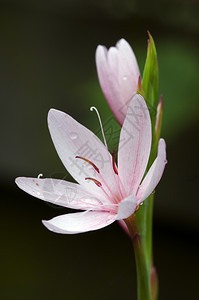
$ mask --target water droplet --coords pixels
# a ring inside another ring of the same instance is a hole
[[[71,132],[70,134],[70,138],[74,140],[75,139],[79,136],[74,132]]]
[[[37,192],[37,195],[40,196],[40,192]]]
[[[142,205],[143,205],[143,201],[142,203],[139,204]]]
[[[123,76],[123,80],[126,81],[127,80],[127,76]]]

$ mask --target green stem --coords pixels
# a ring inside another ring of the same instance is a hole
[[[142,243],[140,235],[137,228],[137,224],[136,223],[134,214],[128,218],[124,220],[129,230],[131,238],[133,243],[135,255],[136,262],[137,276],[137,292],[138,296],[137,299],[140,300],[151,300],[151,278],[150,273],[148,270],[147,260],[146,257]]]

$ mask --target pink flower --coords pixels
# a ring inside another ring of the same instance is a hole
[[[122,125],[125,118],[130,101],[136,93],[137,89],[138,79],[140,75],[139,69],[136,58],[132,49],[125,39],[121,39],[116,45],[116,47],[111,47],[108,51],[105,46],[98,45],[96,52],[96,63],[98,76],[101,87],[105,97],[110,107],[118,122]]]
[[[58,154],[67,170],[79,184],[70,182],[64,180],[20,177],[16,179],[16,183],[21,189],[30,194],[45,201],[73,209],[84,210],[84,212],[71,213],[58,216],[48,221],[43,221],[43,224],[49,229],[55,232],[70,234],[85,232],[102,228],[112,223],[116,220],[121,220],[129,217],[144,200],[151,194],[161,178],[166,162],[165,142],[160,138],[158,149],[158,155],[144,179],[143,178],[147,165],[150,153],[151,145],[151,122],[148,109],[144,100],[141,95],[136,95],[130,103],[120,136],[118,155],[118,167],[115,165],[114,156],[109,153],[103,131],[100,116],[95,108],[99,118],[105,145],[101,142],[95,134],[68,115],[58,110],[50,109],[48,116],[48,123],[51,136]]]

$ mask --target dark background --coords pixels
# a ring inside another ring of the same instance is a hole
[[[56,208],[24,193],[15,186],[14,179],[18,176],[37,176],[40,172],[46,177],[62,178],[67,174],[56,153],[47,128],[46,117],[49,109],[53,107],[65,111],[94,131],[98,131],[97,116],[89,111],[90,106],[95,105],[100,111],[103,122],[112,122],[117,127],[100,89],[96,73],[95,60],[95,50],[98,44],[113,45],[122,37],[128,40],[135,52],[142,73],[146,55],[147,39],[147,29],[151,32],[155,40],[158,53],[160,73],[160,92],[164,98],[164,114],[162,135],[167,142],[168,163],[163,177],[156,191],[155,197],[154,230],[154,256],[159,275],[160,287],[160,300],[177,299],[196,299],[198,294],[198,239],[199,235],[198,204],[199,168],[198,147],[199,85],[198,78],[199,56],[199,3],[193,0],[151,1],[109,0],[93,1],[67,0],[41,1],[9,0],[0,2],[0,88],[1,110],[0,129],[1,139],[0,172],[1,196],[0,299],[5,300],[50,299],[136,299],[136,280],[134,256],[130,240],[116,223],[101,230],[73,236],[53,234],[44,227],[40,221],[65,213],[66,209]]]

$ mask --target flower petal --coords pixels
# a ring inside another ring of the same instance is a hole
[[[131,195],[120,202],[118,205],[117,220],[125,219],[129,217],[129,216],[133,214],[137,206],[137,200],[136,198],[133,194]]]
[[[95,134],[68,115],[63,112],[54,109],[50,109],[48,116],[48,121],[50,133],[56,149],[59,156],[68,171],[72,175],[74,179],[88,189],[97,196],[97,195],[105,198],[105,195],[100,187],[90,180],[85,180],[85,178],[94,178],[100,181],[106,191],[106,187],[101,180],[101,175],[105,179],[106,183],[114,188],[115,184],[114,176],[116,176],[113,171],[111,165],[111,156],[104,145]],[[99,169],[100,175],[96,170],[93,166],[84,160],[76,157],[77,156],[83,157],[92,162]]]
[[[133,51],[129,44],[123,39],[122,39],[117,43],[116,47],[112,47],[108,50],[102,46],[98,46],[96,52],[96,63],[98,76],[101,87],[104,94],[113,113],[120,124],[122,125],[126,114],[130,99],[136,94],[139,74],[140,74],[138,65]]]
[[[86,189],[78,184],[70,182],[63,180],[49,178],[43,179],[34,178],[18,177],[15,181],[19,188],[33,196],[45,201],[58,205],[65,207],[78,209],[82,209],[86,210],[89,209],[93,209],[97,210],[98,209],[103,210],[103,203],[99,200],[93,195],[89,193]]]
[[[166,145],[164,139],[160,139],[159,141],[158,150],[158,154],[156,158],[148,172],[145,177],[139,188],[137,195],[138,202],[139,204],[145,200],[153,191],[159,182],[162,176],[165,166],[166,162],[167,164],[166,157]]]
[[[139,69],[136,58],[132,49],[128,43],[123,39],[122,39],[117,43],[118,55],[118,61],[119,65],[118,70],[118,77],[120,89],[122,90],[122,94],[124,99],[124,104],[122,108],[120,108],[121,113],[122,111],[123,117],[123,121],[124,121],[127,111],[129,103],[129,100],[136,94],[137,90],[138,79],[140,74]]]
[[[108,52],[106,48],[101,45],[97,47],[96,54],[96,63],[98,76],[101,87],[105,97],[110,107],[118,122],[121,124],[123,116],[123,115],[120,111],[120,110],[124,105],[124,103],[121,91],[119,87],[118,79],[117,77],[117,73],[112,70],[111,67],[114,67],[116,69],[118,65],[117,60],[117,52],[118,52],[115,48],[111,47],[108,54]],[[110,66],[113,61],[113,66]],[[108,59],[108,55],[109,53],[109,57]]]
[[[48,221],[42,221],[45,226],[50,230],[54,232],[65,234],[72,234],[81,233],[98,229],[105,227],[114,222],[116,218],[116,215],[113,215],[108,212],[105,212],[87,211],[85,212],[68,214],[59,216],[52,219]]]
[[[121,64],[121,69],[129,70],[128,74],[129,73],[132,76],[137,76],[137,80],[140,74],[140,73],[136,57],[131,47],[128,42],[124,39],[122,39],[117,42],[116,46],[119,52],[119,55],[121,55],[121,60],[119,61],[123,64]],[[123,74],[121,75],[125,75],[127,74]]]
[[[129,106],[125,120],[120,134],[119,148],[118,155],[118,172],[121,180],[128,195],[132,193],[136,194],[139,184],[144,174],[148,161],[150,153],[151,147],[151,122],[149,112],[146,103],[144,99],[141,95],[135,95],[131,101]]]

